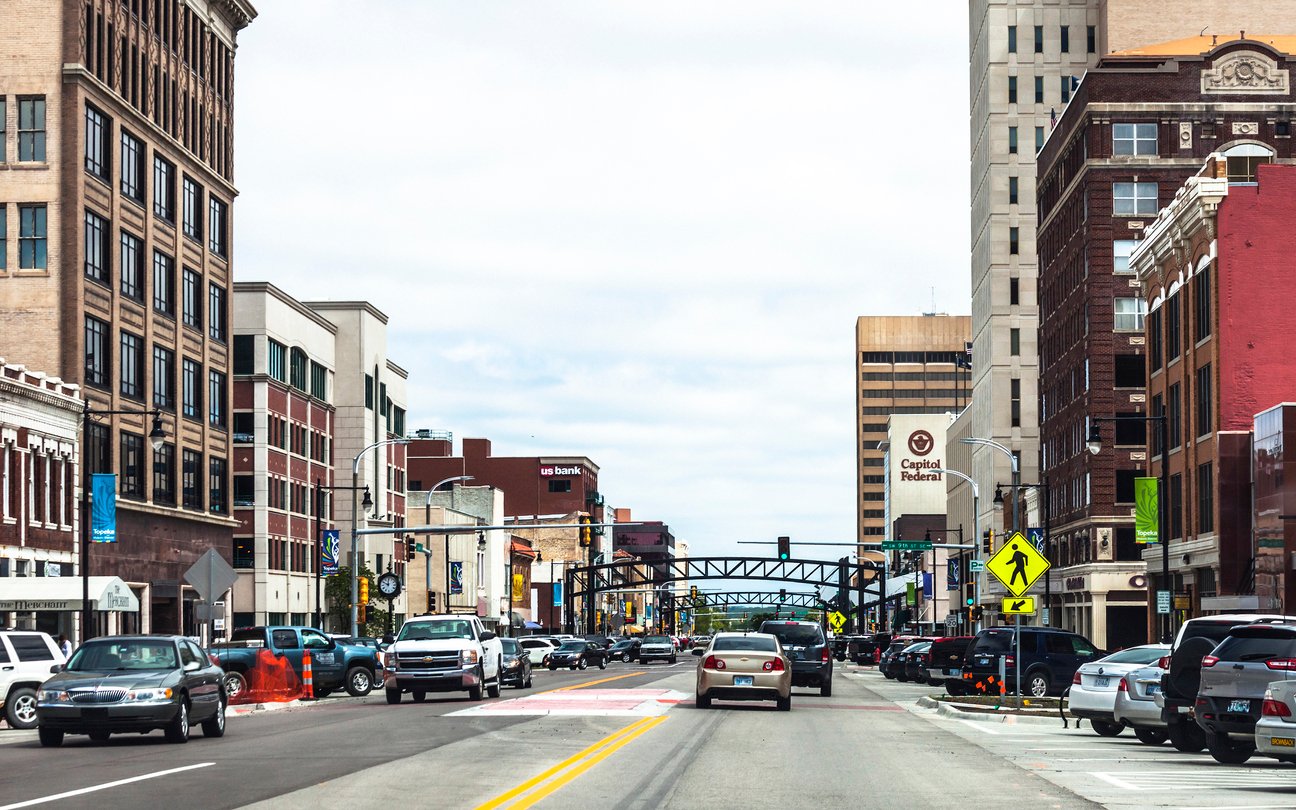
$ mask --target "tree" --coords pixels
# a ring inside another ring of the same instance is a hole
[[[351,569],[345,566],[339,566],[337,574],[327,577],[325,585],[325,599],[330,625],[336,630],[341,627],[347,633],[350,629],[351,584],[352,580]],[[375,634],[368,632],[374,621],[376,615],[381,614],[384,623],[378,627],[385,627],[386,613],[367,606],[367,616],[363,628],[357,628],[364,634],[381,636],[382,632]],[[360,574],[368,579],[371,606],[376,592],[375,578],[372,571],[366,567],[361,567]]]

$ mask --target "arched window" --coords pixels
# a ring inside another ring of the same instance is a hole
[[[291,349],[290,358],[290,384],[295,388],[302,391],[307,391],[307,371],[308,363],[307,356],[304,351],[295,347]]]
[[[1272,162],[1274,155],[1272,150],[1260,144],[1248,143],[1241,143],[1224,150],[1227,166],[1227,177],[1230,184],[1256,183],[1256,168],[1259,164]]]

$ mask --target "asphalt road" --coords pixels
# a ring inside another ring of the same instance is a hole
[[[1207,757],[1141,745],[1129,735],[1102,739],[1089,730],[1047,725],[1005,725],[944,717],[914,704],[929,688],[886,681],[873,671],[841,666],[831,699],[810,690],[795,690],[791,713],[776,712],[771,704],[716,703],[709,711],[693,707],[691,658],[676,665],[613,665],[605,671],[537,673],[533,690],[506,689],[500,699],[473,703],[456,696],[388,707],[380,693],[365,699],[334,697],[295,708],[230,718],[226,737],[208,741],[197,732],[187,745],[168,745],[160,735],[114,737],[103,746],[75,736],[58,749],[41,749],[33,732],[0,731],[0,810],[28,807],[126,808],[182,806],[187,808],[373,806],[460,808],[606,808],[899,807],[1162,808],[1271,808],[1296,806],[1296,769],[1259,759],[1244,767],[1219,766]]]

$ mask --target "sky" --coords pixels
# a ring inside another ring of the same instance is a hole
[[[738,540],[849,541],[855,537],[855,319],[861,315],[969,312],[967,17],[964,2],[925,4],[855,2],[527,2],[391,0],[255,0],[260,16],[240,34],[236,63],[234,266],[238,281],[270,281],[300,300],[367,300],[389,316],[389,358],[409,371],[408,426],[488,439],[499,456],[586,455],[600,467],[599,487],[610,505],[630,508],[635,519],[664,520],[693,556],[774,553]],[[840,549],[805,550],[793,556],[838,558]]]

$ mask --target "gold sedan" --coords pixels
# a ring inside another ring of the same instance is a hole
[[[774,635],[759,633],[729,633],[717,633],[707,647],[694,649],[693,654],[701,658],[697,669],[696,704],[698,708],[709,708],[713,699],[730,700],[775,700],[779,711],[788,711],[791,707],[791,662],[784,654],[779,640]]]

